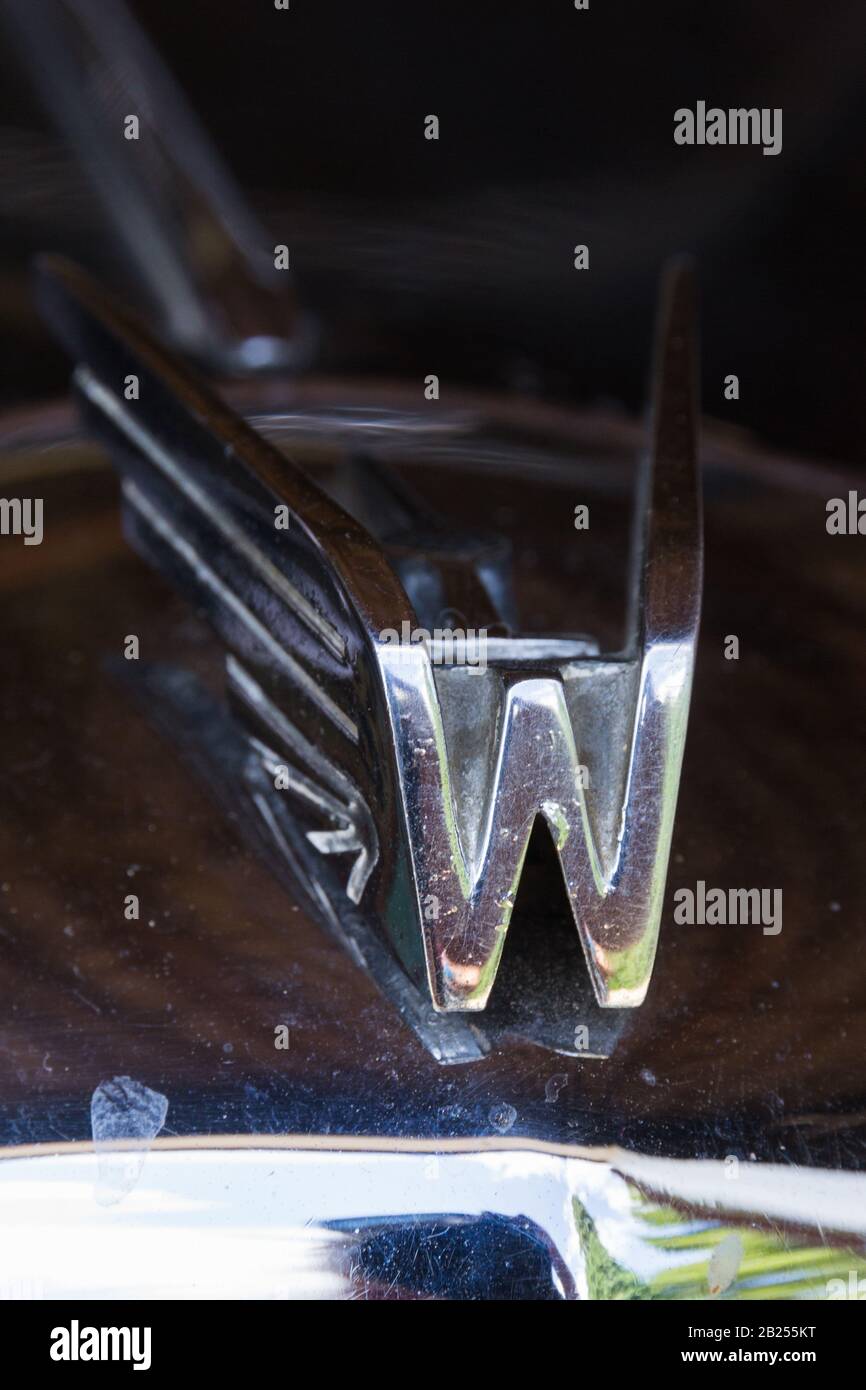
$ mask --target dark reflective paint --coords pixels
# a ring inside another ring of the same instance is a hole
[[[23,1144],[48,1157],[69,1141],[90,1141],[90,1095],[112,1076],[131,1076],[167,1097],[170,1110],[160,1142],[238,1136],[247,1144],[367,1135],[376,1145],[391,1139],[564,1145],[575,1154],[606,1145],[649,1156],[860,1171],[866,1134],[863,765],[866,584],[861,540],[826,535],[825,502],[848,489],[849,480],[711,439],[705,444],[706,593],[690,726],[657,963],[647,1002],[629,1016],[610,1060],[579,1060],[505,1038],[483,1060],[445,1068],[434,1060],[373,984],[249,850],[242,835],[127,689],[106,672],[129,632],[140,635],[142,658],[191,670],[218,696],[222,682],[220,654],[208,631],[125,546],[120,535],[116,482],[87,447],[37,443],[28,429],[8,430],[2,494],[44,497],[46,542],[34,548],[8,536],[0,543],[3,795],[0,910],[0,1139],[8,1156]],[[544,468],[499,466],[420,443],[412,482],[459,522],[481,515],[514,540],[518,594],[529,627],[589,632],[614,641],[622,615],[628,493],[637,431],[617,421],[570,418]],[[675,926],[672,894],[703,879],[710,886],[782,888],[783,929],[773,937],[754,927]],[[568,933],[567,910],[549,844],[537,835],[503,959],[503,979],[533,932]],[[585,547],[570,523],[575,503],[589,500],[593,520]],[[327,472],[327,460],[295,439],[294,456]],[[723,660],[724,637],[740,636],[740,661]],[[124,919],[124,896],[140,896],[140,921]],[[742,1206],[759,1225],[769,1220],[754,1194]],[[803,1211],[790,1228],[812,1228],[808,1183]],[[290,1049],[275,1050],[274,1029],[289,1026]],[[301,404],[322,408],[311,386]],[[383,1215],[358,1209],[358,1222]]]

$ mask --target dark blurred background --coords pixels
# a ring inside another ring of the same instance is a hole
[[[657,271],[669,252],[695,253],[701,273],[704,412],[797,453],[860,462],[866,430],[863,351],[866,86],[866,6],[855,0],[819,6],[804,0],[737,0],[721,5],[591,2],[585,13],[566,0],[537,4],[295,0],[286,14],[264,0],[138,0],[132,7],[278,241],[289,243],[302,297],[326,324],[320,366],[404,376],[441,375],[444,400],[451,383],[531,392],[557,401],[618,403],[632,411],[642,402]],[[65,250],[96,268],[108,258],[100,213],[61,136],[51,128],[6,43],[0,99],[0,339],[4,404],[63,391],[68,371],[31,309],[26,265],[39,249]],[[784,108],[782,154],[765,158],[759,148],[680,148],[673,141],[673,110],[701,99],[710,105]],[[740,377],[740,401],[723,400],[723,378],[732,371]],[[572,247],[590,245],[590,272],[574,271]],[[439,142],[423,139],[423,120],[431,112],[441,119]]]

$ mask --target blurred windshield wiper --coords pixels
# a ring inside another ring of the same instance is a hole
[[[265,233],[170,73],[122,1],[80,0],[3,0],[2,7],[19,53],[44,104],[70,144],[98,196],[105,218],[119,239],[130,270],[147,297],[163,334],[177,347],[215,371],[250,372],[291,369],[308,361],[314,336],[308,320],[299,313],[288,270],[276,269],[274,240]],[[129,115],[138,118],[138,139],[125,138]]]

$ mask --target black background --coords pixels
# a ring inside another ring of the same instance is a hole
[[[866,10],[859,1],[700,4],[592,2],[584,13],[565,0],[461,4],[293,0],[289,12],[276,12],[270,0],[140,0],[133,8],[277,238],[289,242],[303,295],[328,323],[324,365],[401,376],[436,370],[444,381],[534,392],[559,401],[641,403],[657,271],[670,252],[693,251],[702,273],[704,411],[792,452],[859,462],[864,434],[864,182]],[[42,116],[9,52],[0,104],[2,304],[3,400],[62,390],[66,371],[29,309],[25,260],[37,249],[62,249],[99,264],[98,222],[72,158]],[[710,105],[783,107],[783,151],[773,159],[756,148],[680,148],[673,143],[673,110],[701,99]],[[571,247],[581,241],[592,248],[589,274],[573,271]],[[723,401],[723,378],[730,371],[740,375],[741,401]],[[440,141],[422,138],[427,113],[440,117]]]

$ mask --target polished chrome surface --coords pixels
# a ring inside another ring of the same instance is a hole
[[[65,1145],[56,1153],[11,1150],[0,1160],[0,1221],[5,1233],[6,1296],[54,1298],[467,1299],[535,1300],[785,1299],[826,1298],[863,1276],[865,1176],[768,1166],[744,1174],[736,1199],[723,1165],[643,1158],[622,1150],[570,1151],[542,1145],[521,1150],[500,1141],[430,1145],[293,1138],[252,1147],[239,1138],[190,1144],[160,1139],[131,1166],[128,1147],[93,1152],[89,1145]]]

